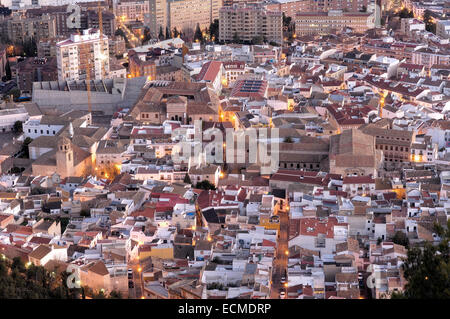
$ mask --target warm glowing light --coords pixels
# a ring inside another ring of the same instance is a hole
[[[190,228],[194,231],[196,230],[196,226],[194,225]]]
[[[141,299],[145,299],[144,295],[143,297],[142,295]]]
[[[207,239],[210,243],[212,240],[211,236],[208,235]]]
[[[285,255],[289,255],[289,251],[287,249],[285,252]]]
[[[288,287],[288,283],[285,283],[284,286],[285,287],[287,288]]]
[[[219,176],[221,177],[219,178],[224,178],[224,173],[222,171]]]
[[[142,268],[140,267],[138,267],[137,271],[140,272],[142,271]]]

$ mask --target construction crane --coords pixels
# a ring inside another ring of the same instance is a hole
[[[99,28],[100,50],[100,60],[101,78],[105,77],[104,76],[104,68],[103,59],[109,57],[103,57],[103,18],[102,14],[101,1],[98,1],[98,20]],[[91,78],[90,74],[91,70],[91,63],[90,56],[87,60],[86,69],[86,87],[87,91],[88,107],[89,113],[91,113],[91,118],[92,116],[92,111],[91,88]]]

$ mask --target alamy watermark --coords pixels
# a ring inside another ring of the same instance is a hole
[[[67,7],[66,12],[71,14],[67,17],[66,23],[68,29],[81,29],[81,7],[75,4],[69,4]]]
[[[224,132],[217,128],[212,128],[202,131],[202,121],[194,121],[194,128],[190,127],[181,127],[172,131],[172,139],[179,142],[172,148],[172,159],[175,164],[188,163],[192,166],[203,164],[237,164],[250,165],[255,164],[259,166],[261,174],[273,174],[278,170],[279,164],[279,129],[266,127],[239,129],[227,128]]]

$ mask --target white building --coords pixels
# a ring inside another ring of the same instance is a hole
[[[27,110],[23,107],[17,107],[19,108],[8,109],[4,109],[0,110],[0,132],[5,132],[12,131],[14,127],[15,122],[19,121],[24,122],[28,119],[29,116]]]
[[[90,69],[91,80],[100,80],[108,77],[110,71],[108,37],[104,35],[100,40],[100,31],[92,29],[83,30],[83,34],[72,34],[69,39],[56,43],[58,72],[58,78],[60,81],[69,80],[82,80],[86,79],[86,71]]]
[[[436,35],[442,38],[448,39],[449,37],[450,39],[450,20],[438,20],[436,24]]]

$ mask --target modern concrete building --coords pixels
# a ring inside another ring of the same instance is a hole
[[[69,80],[81,80],[86,79],[86,73],[89,64],[90,76],[91,79],[99,80],[105,78],[109,72],[109,54],[108,37],[104,35],[100,40],[100,31],[92,29],[83,30],[83,34],[72,34],[69,39],[57,43],[57,54],[58,78],[60,81]]]
[[[331,10],[327,12],[298,12],[295,17],[295,28],[297,36],[314,35],[326,35],[340,31],[344,28],[351,28],[358,33],[363,33],[374,27],[374,15],[370,13],[356,12],[344,12],[341,10]]]
[[[41,39],[47,38],[51,38],[56,36],[56,22],[55,18],[48,15],[43,15],[40,17],[30,18],[20,14],[16,14],[10,19],[6,20],[6,27],[7,35],[9,40],[15,43],[21,43],[28,40],[33,39],[37,42]]]
[[[175,27],[179,31],[185,31],[189,29],[194,31],[198,22],[201,29],[209,28],[210,24],[216,19],[219,19],[219,11],[222,6],[222,0],[149,0],[149,12],[144,15],[144,24],[149,27],[154,36],[158,35],[160,29],[161,27],[165,33],[166,26],[172,31]]]
[[[111,114],[120,108],[131,108],[138,100],[142,90],[148,77],[138,77],[130,79],[117,78],[91,81],[91,95],[92,111],[97,112],[102,112],[105,114]],[[42,109],[48,109],[66,112],[74,109],[88,111],[88,102],[85,81],[52,81],[50,82],[37,82],[33,83],[33,87],[32,100]]]
[[[228,6],[220,8],[219,29],[219,41],[227,41],[240,40],[250,43],[257,38],[261,38],[269,42],[274,42],[280,45],[283,43],[283,25],[282,12],[278,11],[271,11],[266,9],[261,5],[234,4],[233,6]]]
[[[440,20],[436,22],[436,35],[440,37],[445,39],[450,38],[450,20]]]

